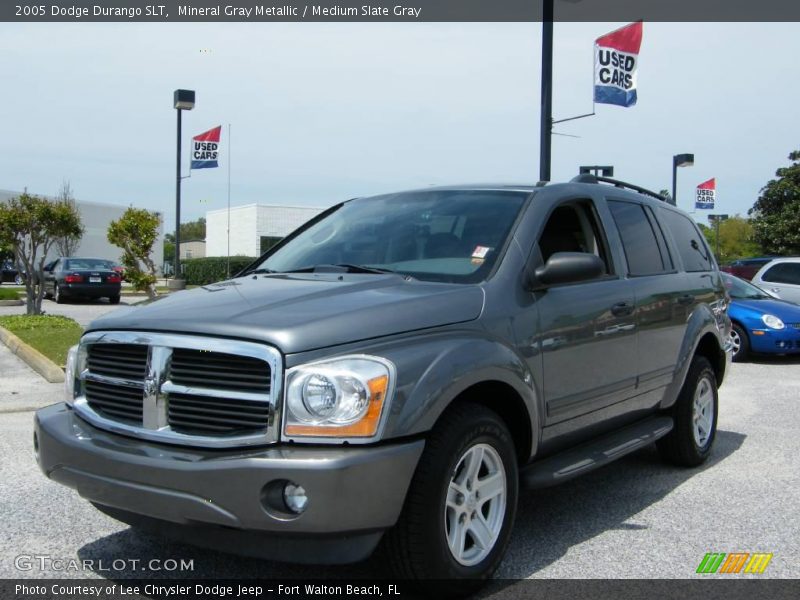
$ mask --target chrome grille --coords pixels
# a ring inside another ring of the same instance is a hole
[[[143,388],[128,387],[104,383],[98,381],[86,380],[85,385],[85,393],[88,404],[98,413],[107,417],[141,426],[143,415]]]
[[[201,387],[214,389],[242,391],[268,394],[270,390],[270,367],[264,361],[250,357],[180,348],[173,349],[169,375],[170,382],[191,387]]]
[[[116,377],[143,381],[146,375],[148,347],[144,345],[130,344],[95,344],[87,347],[87,368],[93,373],[110,377]]]
[[[269,405],[262,402],[243,400],[234,400],[175,393],[171,393],[168,402],[168,422],[173,431],[190,434],[213,434],[266,431],[269,414]]]
[[[276,442],[278,437],[276,422],[277,405],[273,392],[279,393],[282,369],[281,355],[273,348],[260,344],[187,335],[125,332],[92,332],[83,337],[81,344],[85,357],[79,377],[80,383],[73,405],[79,414],[99,427],[152,440],[198,446],[221,447]]]

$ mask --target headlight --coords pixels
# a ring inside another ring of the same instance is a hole
[[[79,372],[77,362],[78,364],[79,346],[75,345],[68,350],[65,368],[64,391],[64,399],[67,404],[71,405],[74,401],[76,385],[76,377]]]
[[[303,365],[287,371],[284,431],[285,437],[372,437],[377,434],[383,411],[394,377],[394,366],[387,360],[377,357],[359,355],[345,357]]]
[[[762,320],[766,326],[772,329],[780,330],[785,328],[785,324],[781,319],[773,315],[769,314],[764,314],[766,315],[762,315]]]

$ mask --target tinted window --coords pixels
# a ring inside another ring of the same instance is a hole
[[[99,259],[83,258],[76,258],[65,261],[64,268],[66,270],[97,269],[111,269],[114,264],[109,261]]]
[[[609,201],[608,204],[620,234],[628,264],[628,271],[630,275],[645,275],[666,271],[668,262],[663,259],[653,227],[642,206],[635,203],[616,201]]]
[[[800,285],[800,263],[778,263],[768,269],[761,278],[764,282],[782,283]]]
[[[687,272],[707,271],[712,269],[711,254],[700,232],[691,220],[687,217],[671,210],[660,210],[660,217],[669,229],[675,241],[677,248]]]
[[[605,266],[605,273],[610,274],[614,272],[608,257],[607,246],[604,235],[589,201],[579,201],[558,206],[550,215],[539,238],[539,247],[544,263],[556,252],[578,252],[594,254],[602,260]]]

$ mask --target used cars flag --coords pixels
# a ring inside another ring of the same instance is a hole
[[[218,126],[205,132],[193,137],[193,145],[191,157],[191,169],[195,169],[214,168],[218,167],[218,160],[220,144],[221,126]]]
[[[696,200],[695,209],[714,209],[714,207],[716,196],[716,182],[715,178],[712,178],[698,185],[696,189]]]
[[[598,103],[612,104],[627,107],[635,105],[637,101],[636,79],[639,53],[642,38],[643,24],[639,21],[616,30],[600,37],[595,42],[595,62],[594,101]]]

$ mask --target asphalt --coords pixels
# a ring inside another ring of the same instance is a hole
[[[775,554],[764,575],[753,577],[800,578],[800,517],[798,513],[800,430],[800,359],[778,358],[733,366],[721,392],[719,429],[712,459],[700,469],[685,469],[663,464],[653,448],[645,449],[598,471],[553,489],[523,493],[508,553],[496,575],[507,578],[696,578],[695,570],[706,552],[769,552]],[[382,568],[377,559],[346,567],[310,567],[261,561],[190,547],[141,534],[99,513],[73,491],[46,479],[35,464],[32,443],[32,411],[0,413],[0,577],[185,577],[236,578],[240,577],[303,578],[373,577]],[[42,405],[59,400],[60,387],[40,383],[0,350],[0,368],[13,374],[0,384],[0,406],[9,406],[20,397]],[[192,569],[173,571],[140,569],[152,559],[192,561]],[[50,559],[95,561],[89,570],[59,571]],[[112,569],[115,559],[142,561]]]

